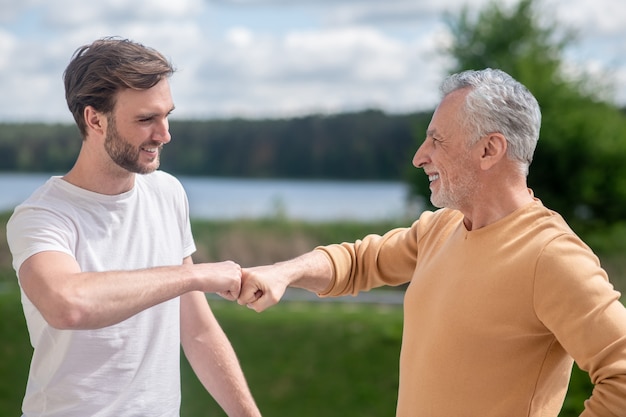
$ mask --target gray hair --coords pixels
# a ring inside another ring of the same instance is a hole
[[[470,89],[465,101],[465,120],[469,128],[477,135],[473,138],[474,142],[488,133],[502,133],[508,142],[507,157],[512,160],[520,162],[526,176],[534,153],[539,136],[541,121],[541,112],[537,100],[526,87],[503,71],[496,69],[487,68],[479,71],[470,70],[451,75],[441,84],[441,92],[445,96],[456,90],[466,88]]]

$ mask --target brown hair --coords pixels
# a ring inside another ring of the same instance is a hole
[[[151,88],[164,78],[170,77],[175,70],[170,62],[159,52],[143,45],[126,39],[109,37],[96,40],[91,44],[80,47],[75,51],[69,64],[63,74],[67,104],[77,124],[83,139],[86,135],[86,125],[83,114],[86,106],[91,106],[98,111],[108,114],[114,110],[116,94],[120,91],[128,88],[143,90]]]

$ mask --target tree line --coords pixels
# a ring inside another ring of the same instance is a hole
[[[370,180],[405,180],[407,168],[411,166],[411,157],[416,147],[416,131],[424,132],[431,113],[390,115],[379,111],[369,110],[361,112],[326,115],[314,115],[285,119],[248,120],[244,119],[210,120],[176,120],[170,122],[171,142],[163,148],[161,168],[176,175],[271,178]],[[81,139],[76,126],[69,124],[18,124],[0,123],[0,171],[27,172],[64,172],[70,169],[80,149]]]

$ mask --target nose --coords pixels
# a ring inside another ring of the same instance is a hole
[[[155,131],[154,139],[162,143],[163,144],[168,144],[171,140],[171,136],[169,130],[169,122],[167,118],[164,118],[158,125]]]
[[[412,163],[416,168],[422,168],[430,161],[429,158],[427,149],[428,145],[427,144],[428,140],[425,140],[420,146],[417,150],[413,158]]]

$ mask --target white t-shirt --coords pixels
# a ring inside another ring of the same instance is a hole
[[[179,299],[173,299],[146,310],[116,325],[96,330],[59,330],[50,326],[22,291],[22,302],[31,341],[34,351],[22,410],[25,417],[83,417],[178,416],[180,407],[180,322]],[[28,257],[42,251],[60,251],[75,257],[83,271],[129,270],[168,265],[178,265],[195,250],[189,219],[187,197],[181,184],[172,176],[161,171],[146,175],[136,175],[134,188],[126,193],[113,196],[97,194],[74,186],[58,177],[52,177],[21,205],[17,207],[7,225],[7,235],[16,272]]]

